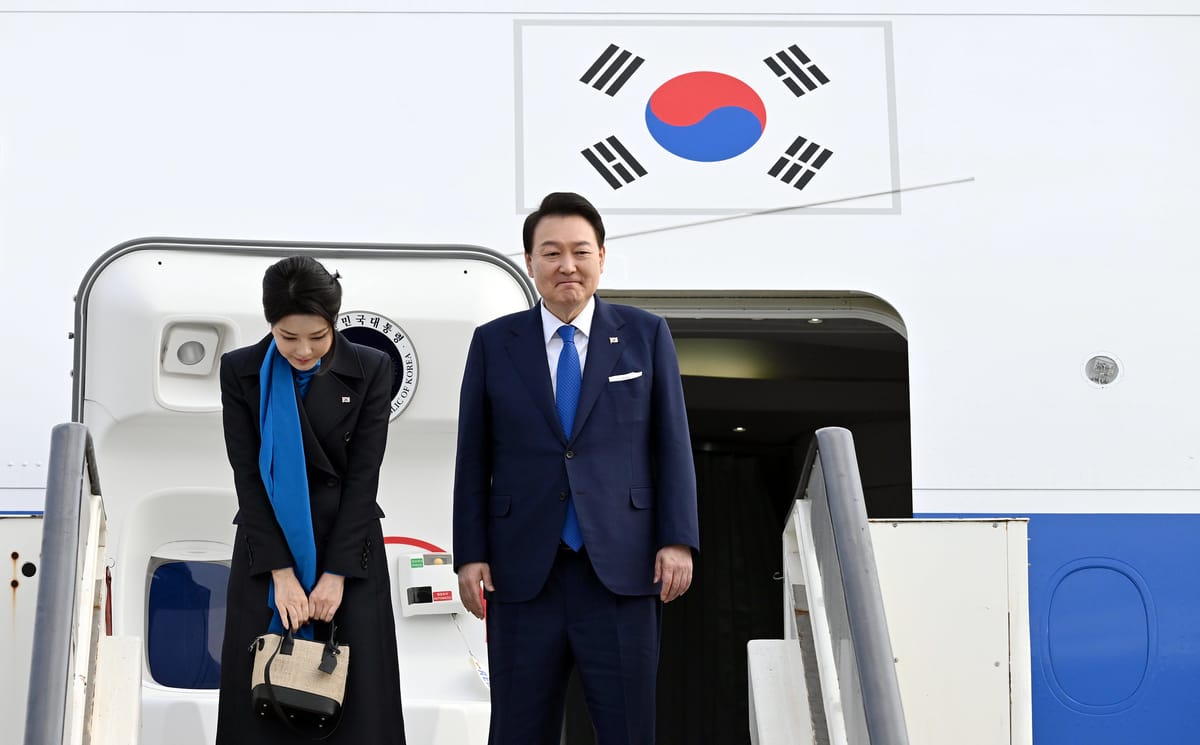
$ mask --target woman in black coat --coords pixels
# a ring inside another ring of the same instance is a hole
[[[338,643],[350,646],[350,663],[342,718],[329,742],[362,745],[401,745],[405,742],[391,590],[376,493],[386,441],[394,366],[385,353],[349,342],[333,328],[341,303],[340,282],[309,257],[290,257],[270,266],[263,280],[263,306],[272,333],[256,344],[223,355],[220,374],[225,438],[239,502],[222,656],[217,745],[292,743],[303,741],[273,714],[254,711],[251,702],[252,641],[261,634],[286,627],[327,640],[331,621],[336,615]]]

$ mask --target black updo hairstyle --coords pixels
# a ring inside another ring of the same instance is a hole
[[[316,260],[307,256],[293,256],[281,260],[269,267],[264,274],[262,300],[265,319],[273,326],[283,318],[294,314],[319,316],[329,322],[332,335],[332,343],[329,351],[322,359],[322,368],[332,356],[337,345],[336,320],[341,307],[342,291],[338,274],[331,274]]]

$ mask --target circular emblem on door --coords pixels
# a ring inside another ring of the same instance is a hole
[[[397,418],[411,402],[418,383],[419,367],[415,349],[406,332],[392,320],[382,315],[367,311],[347,311],[338,317],[337,330],[352,342],[377,349],[387,353],[393,362],[395,373],[391,388],[390,420]]]

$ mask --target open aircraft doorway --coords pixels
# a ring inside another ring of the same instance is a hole
[[[684,597],[664,608],[658,691],[658,741],[749,745],[746,646],[749,639],[782,638],[781,533],[794,496],[809,443],[818,427],[841,426],[853,432],[870,517],[912,517],[912,496],[908,351],[905,326],[896,310],[876,297],[852,293],[749,293],[745,295],[601,291],[606,300],[642,307],[667,318],[678,351],[698,476],[701,551],[692,588]],[[589,745],[593,740],[582,696],[573,690],[567,720],[566,745]]]

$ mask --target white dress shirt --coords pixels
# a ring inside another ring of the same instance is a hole
[[[547,357],[553,393],[557,396],[557,367],[564,341],[558,334],[558,329],[566,324],[550,312],[543,303],[541,307],[541,315],[546,346]],[[588,344],[595,306],[594,295],[571,324],[575,327],[574,343],[578,352],[581,377],[586,361]]]

